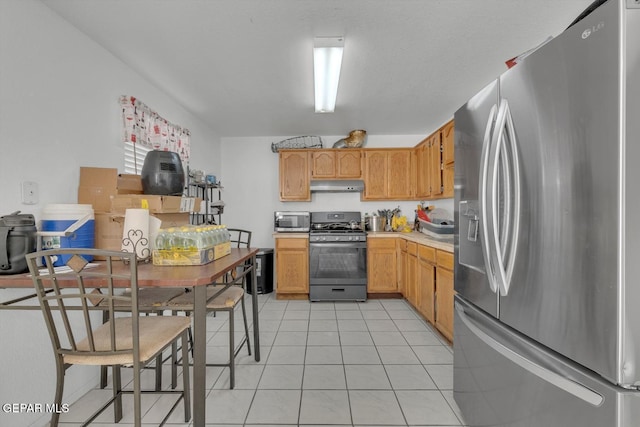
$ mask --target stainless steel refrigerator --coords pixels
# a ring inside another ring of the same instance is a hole
[[[579,427],[640,426],[640,197],[640,0],[610,0],[517,64],[479,92],[455,113],[455,197],[456,235],[455,254],[454,395],[468,426]]]

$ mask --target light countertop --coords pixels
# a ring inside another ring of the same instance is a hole
[[[422,233],[414,231],[409,233],[393,232],[369,232],[367,232],[367,238],[400,238],[437,249],[453,253],[454,252],[453,237],[443,240],[432,238]]]
[[[393,232],[375,232],[367,231],[367,238],[400,238],[437,249],[453,253],[454,251],[453,238],[443,240],[432,238],[422,233],[413,231],[409,233]],[[309,233],[301,233],[273,232],[273,238],[309,238]]]

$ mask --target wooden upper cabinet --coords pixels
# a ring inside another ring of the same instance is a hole
[[[336,178],[344,178],[357,179],[362,178],[362,150],[354,150],[344,149],[336,153]]]
[[[430,172],[430,163],[429,138],[427,138],[415,148],[416,166],[416,199],[425,199],[431,196],[431,192],[430,185],[431,181]]]
[[[454,121],[452,120],[441,128],[442,154],[442,164],[446,166],[454,163]]]
[[[364,173],[365,189],[362,200],[374,200],[378,199],[391,200],[404,200],[413,198],[415,191],[415,154],[413,149],[390,149],[386,150],[366,150],[364,156]]]
[[[312,178],[334,178],[336,174],[336,151],[323,151],[315,151],[311,153],[311,174]]]
[[[410,199],[414,196],[412,172],[415,168],[413,161],[412,150],[408,149],[392,150],[388,152],[389,159],[388,164],[389,170],[387,194],[389,199]]]
[[[439,196],[443,193],[442,176],[441,149],[441,134],[439,130],[430,137],[429,159],[430,181],[430,196],[435,197]]]
[[[358,179],[362,177],[362,154],[361,150],[355,149],[329,149],[325,150],[315,150],[311,152],[311,175],[312,179]]]
[[[279,154],[279,163],[280,201],[311,201],[310,184],[309,152],[304,150],[282,150]]]
[[[455,150],[454,143],[454,121],[452,120],[443,127],[441,132],[442,136],[442,162],[443,166],[442,173],[442,179],[443,191],[442,196],[450,198],[454,197],[454,154]]]
[[[364,172],[365,190],[362,197],[364,199],[383,199],[387,198],[388,164],[388,156],[386,151],[379,151],[367,150],[364,154],[365,169]]]

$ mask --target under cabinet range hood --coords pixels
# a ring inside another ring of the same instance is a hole
[[[364,191],[364,181],[360,180],[311,180],[310,185],[310,192],[360,192]]]

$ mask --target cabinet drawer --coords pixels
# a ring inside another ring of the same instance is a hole
[[[403,239],[397,239],[398,246],[398,250],[405,252],[407,251],[407,241]]]
[[[395,251],[396,245],[396,238],[367,238],[367,244],[368,248],[381,249],[394,249]]]
[[[411,255],[417,256],[417,247],[418,245],[414,242],[406,242],[407,252]]]
[[[424,260],[435,264],[436,262],[436,251],[434,248],[426,246],[420,245],[418,247],[418,252],[420,260]]]
[[[306,249],[308,246],[308,239],[302,238],[276,238],[276,248],[281,249]]]
[[[451,253],[438,250],[437,253],[437,265],[440,267],[445,268],[451,270],[453,270],[454,264],[454,255]]]

